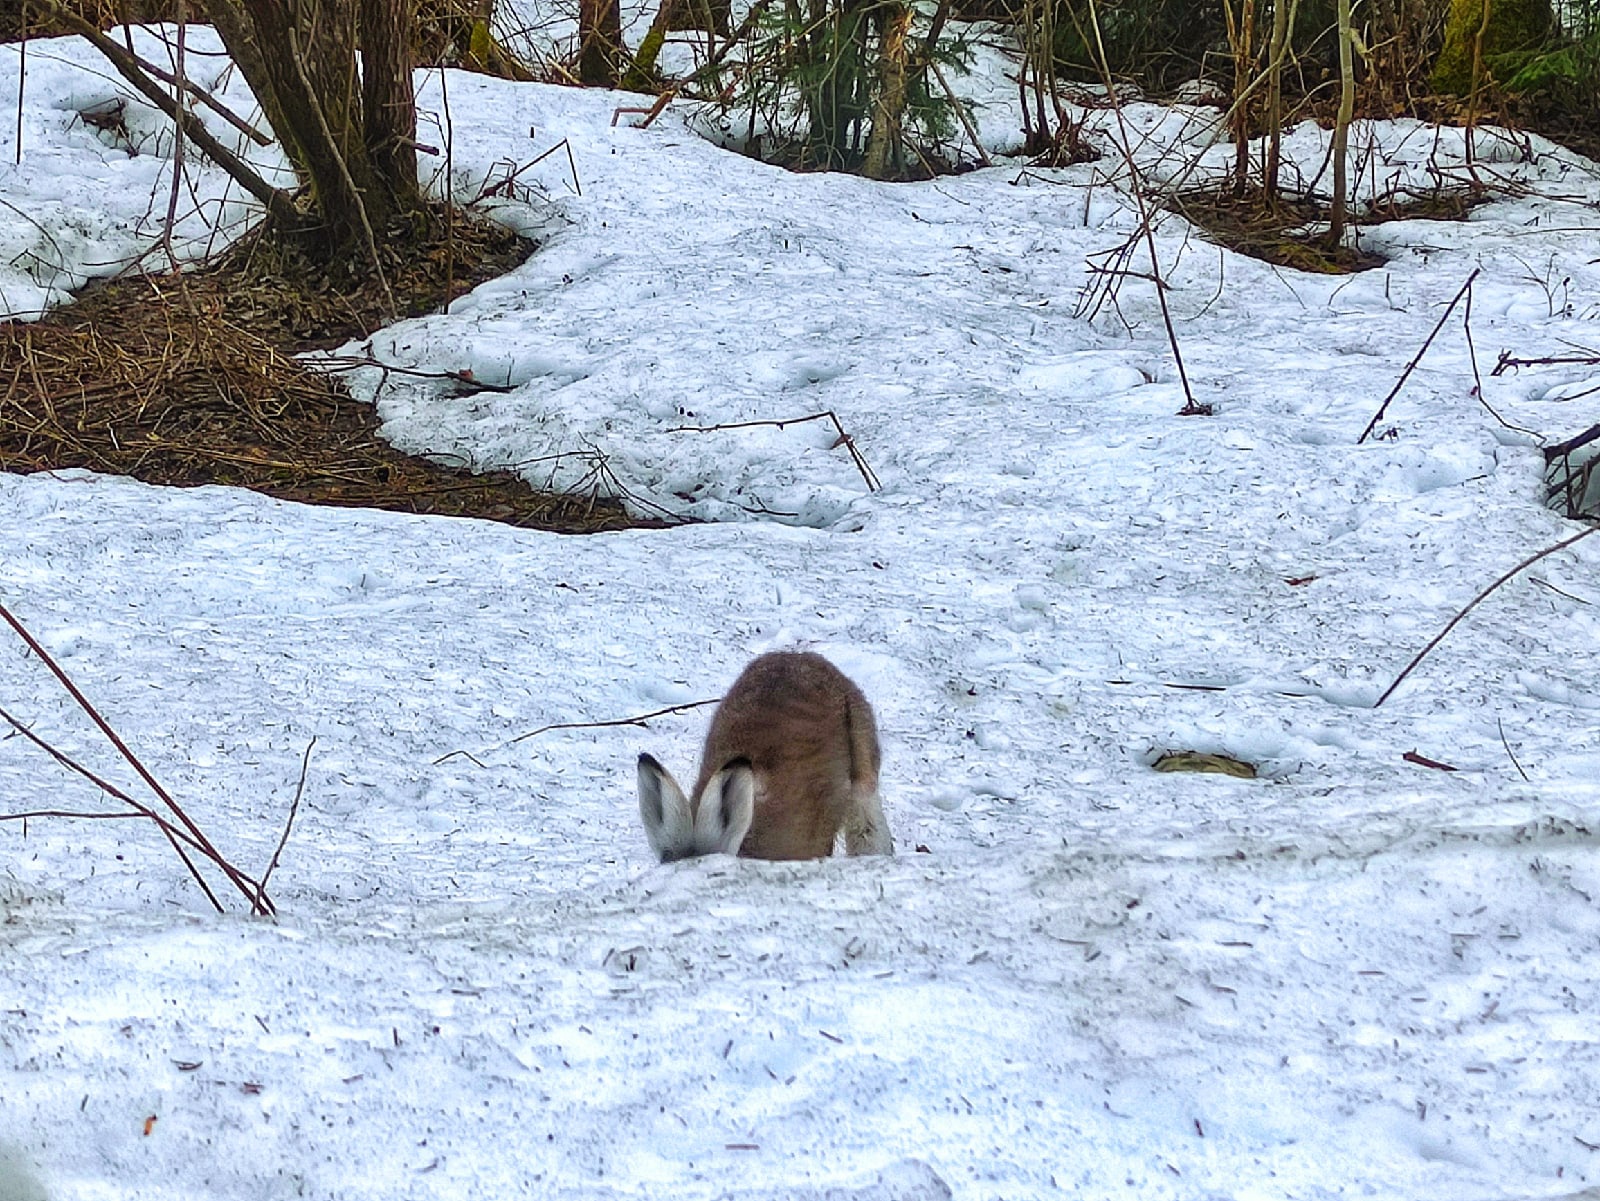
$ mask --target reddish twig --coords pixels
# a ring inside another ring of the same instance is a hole
[[[581,189],[576,170],[575,159],[568,139],[563,139],[539,155],[513,170],[503,178],[490,182],[486,181],[477,194],[468,203],[469,208],[487,197],[500,194],[511,195],[517,177],[560,150],[566,150],[575,193],[581,197]]]
[[[224,911],[220,902],[183,847],[184,842],[205,853],[190,835],[175,826],[162,815],[102,778],[35,734],[9,712],[0,707],[0,717],[27,739],[67,769],[84,777],[108,795],[130,806],[133,812],[126,815],[100,815],[137,817],[150,820],[161,830],[204,894],[218,912]],[[0,815],[0,820],[26,820],[30,815],[47,816],[47,812]]]
[[[391,373],[414,378],[446,380],[463,386],[469,394],[479,392],[509,393],[516,390],[516,386],[489,383],[478,379],[470,369],[452,370],[426,370],[404,367],[384,362],[371,355],[327,355],[316,360],[318,367],[333,374],[371,367],[379,369],[387,375]]]
[[[276,910],[259,885],[226,860],[196,824],[159,783],[53,658],[6,606],[0,603],[0,615],[48,668],[118,752],[177,819],[190,836],[194,846],[217,866],[250,902],[254,913],[271,914]],[[169,833],[175,851],[189,864],[187,855]],[[190,863],[191,872],[198,874]]]
[[[616,126],[620,117],[625,114],[632,115],[642,114],[646,116],[644,120],[631,128],[644,129],[648,128],[677,94],[675,90],[670,89],[661,93],[650,107],[619,107],[614,110],[610,123],[612,127]]]
[[[512,161],[505,159],[504,164],[509,170],[505,177],[491,180],[487,178],[477,194],[467,202],[469,206],[477,204],[487,197],[503,194],[510,196],[518,176],[530,169],[562,147],[563,143],[558,143],[519,167],[513,167]]]
[[[0,717],[17,732],[68,770],[83,777],[109,796],[130,806],[133,812],[124,816],[144,818],[170,831],[170,836],[188,843],[192,847],[203,852],[203,848],[185,831],[175,826],[157,811],[132,797],[123,790],[97,774],[40,737],[7,710],[0,708]],[[23,814],[0,815],[0,820],[15,820],[29,815]]]
[[[1458,771],[1457,767],[1426,757],[1413,750],[1405,752],[1401,757],[1405,762],[1431,769],[1446,772],[1454,772]]]
[[[1491,372],[1491,376],[1499,376],[1509,369],[1519,369],[1523,367],[1546,365],[1574,365],[1591,366],[1600,364],[1600,354],[1586,354],[1523,358],[1512,357],[1509,352],[1502,351],[1495,368]]]

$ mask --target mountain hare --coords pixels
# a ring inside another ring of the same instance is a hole
[[[662,863],[719,852],[775,860],[829,857],[842,827],[848,855],[894,853],[878,792],[880,751],[873,711],[860,689],[824,657],[813,653],[783,652],[760,655],[744,669],[715,712],[707,736],[692,801],[653,756],[640,754],[637,770],[640,811],[649,841]]]

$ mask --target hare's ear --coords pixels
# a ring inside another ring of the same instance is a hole
[[[695,855],[695,824],[688,799],[670,774],[649,754],[641,754],[638,759],[637,774],[640,813],[650,845],[662,863]]]
[[[754,809],[754,781],[752,767],[748,760],[741,758],[729,763],[711,777],[701,795],[697,812],[694,818],[694,841],[699,854],[718,853],[737,854],[753,821]]]

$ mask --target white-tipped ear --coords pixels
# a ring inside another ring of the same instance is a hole
[[[649,754],[641,754],[638,761],[637,774],[640,813],[650,845],[662,863],[690,856],[695,853],[695,833],[693,817],[688,799],[671,775]]]
[[[695,843],[701,854],[717,852],[736,855],[752,823],[754,814],[754,776],[748,760],[740,759],[727,765],[712,777],[701,795],[695,819]]]

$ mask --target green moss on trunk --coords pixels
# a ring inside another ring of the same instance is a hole
[[[1440,93],[1466,95],[1472,90],[1475,44],[1481,27],[1483,31],[1480,71],[1487,75],[1486,61],[1495,56],[1536,47],[1550,35],[1554,24],[1550,0],[1487,0],[1489,8],[1487,26],[1484,21],[1485,0],[1450,0],[1445,33],[1445,44],[1435,65],[1431,80],[1433,88]],[[1485,77],[1479,80],[1480,85],[1490,81]]]

